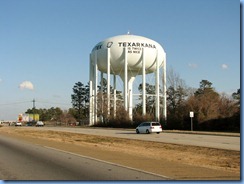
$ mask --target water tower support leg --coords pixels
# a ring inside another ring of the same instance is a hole
[[[103,104],[104,100],[104,96],[103,91],[104,91],[103,78],[103,74],[105,73],[101,72],[101,81],[100,79],[101,85],[101,92],[100,90],[101,94],[101,112],[103,116],[103,110],[104,102]]]
[[[145,66],[145,57],[144,48],[141,49],[143,49],[142,52],[142,107],[143,105],[142,114],[143,116],[146,115],[146,88],[145,90],[146,86],[145,84],[146,82]]]
[[[116,116],[116,99],[117,101],[116,96],[116,75],[114,75],[114,81],[113,79],[114,85],[113,84],[114,88],[114,106],[113,104],[114,110],[114,119]]]
[[[94,91],[94,123],[98,122],[97,121],[97,88],[98,74],[97,59],[97,50],[95,53],[94,71],[94,83],[93,87]]]
[[[128,76],[127,61],[127,49],[125,46],[124,51],[124,105],[125,111],[128,111]]]
[[[165,56],[163,66],[163,117],[165,121],[166,124],[167,121],[167,108],[166,101],[167,103],[166,98],[166,53]]]
[[[128,84],[129,94],[128,93],[129,97],[129,101],[128,99],[129,103],[129,116],[130,120],[133,120],[133,82],[135,78],[134,77],[130,77]]]
[[[89,96],[90,94],[89,101],[89,124],[90,126],[93,125],[94,121],[93,123],[93,97],[92,93],[93,91],[92,86],[92,82],[90,79],[89,84],[90,85],[89,92]]]
[[[155,104],[156,106],[155,111],[156,121],[159,121],[160,120],[160,116],[159,111],[160,113],[159,104],[159,100],[160,102],[159,97],[159,60],[157,55],[156,64],[156,79],[155,83],[156,91],[155,90],[156,96],[156,104]]]
[[[110,48],[107,48],[107,113],[109,119],[110,113]]]
[[[89,101],[89,124],[90,126],[94,124],[93,115],[94,117],[94,113],[93,98],[93,89],[94,73],[94,65],[91,60],[91,53],[90,55],[90,75],[89,79],[90,77],[89,84],[90,88],[89,89],[89,96],[90,94]]]

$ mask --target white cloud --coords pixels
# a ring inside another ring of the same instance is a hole
[[[191,68],[197,68],[198,66],[198,65],[194,63],[190,63],[187,65]]]
[[[34,88],[33,84],[29,81],[25,81],[23,82],[19,85],[20,90],[21,89],[25,89],[34,90]]]
[[[225,70],[226,69],[228,69],[228,65],[227,64],[223,64],[222,63],[221,68]]]
[[[0,83],[3,81],[0,77]]]

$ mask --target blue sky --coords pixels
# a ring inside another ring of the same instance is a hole
[[[162,45],[167,55],[167,68],[172,68],[186,83],[190,87],[198,88],[201,80],[206,79],[213,83],[213,87],[219,92],[231,94],[240,88],[240,1],[235,0],[129,0],[42,0],[0,0],[0,120],[16,119],[19,113],[24,113],[28,108],[32,108],[32,100],[36,98],[36,108],[60,107],[65,110],[71,107],[71,95],[74,84],[79,81],[85,84],[89,81],[89,55],[93,47],[99,42],[109,37],[125,34],[129,31],[133,34],[150,38]],[[29,80],[30,84],[24,82]]]

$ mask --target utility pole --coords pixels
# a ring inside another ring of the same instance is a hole
[[[33,99],[32,103],[33,101],[33,107],[32,111],[33,115],[33,121],[35,121],[35,99]]]
[[[35,109],[35,99],[33,99],[32,103],[33,101],[33,109]]]

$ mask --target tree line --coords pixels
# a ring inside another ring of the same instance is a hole
[[[187,86],[184,81],[173,70],[169,70],[167,77],[167,121],[161,118],[160,122],[166,130],[167,129],[190,130],[190,121],[189,112],[193,110],[194,114],[193,122],[194,124],[194,130],[240,131],[240,88],[230,96],[216,92],[211,82],[207,80],[200,81],[199,88],[195,89]],[[110,110],[110,117],[107,117],[107,83],[106,79],[103,79],[98,87],[97,104],[98,117],[102,117],[96,126],[125,127],[134,127],[143,121],[153,121],[155,112],[155,86],[147,83],[146,86],[146,93],[149,94],[146,98],[146,104],[147,114],[142,117],[142,102],[137,103],[133,110],[133,121],[129,121],[128,113],[124,111],[122,92],[116,90],[116,112],[113,112],[113,96],[114,90],[112,86],[109,87],[111,92],[110,99],[111,103]],[[89,118],[89,83],[85,85],[80,82],[76,82],[73,88],[73,92],[71,95],[71,102],[73,107],[68,110],[64,111],[57,107],[48,109],[28,109],[25,113],[33,113],[34,111],[39,114],[41,120],[46,121],[65,121],[67,124],[77,122],[81,125],[84,124],[88,124]],[[140,84],[137,89],[142,93],[142,84]],[[101,83],[103,83],[103,91],[101,91]]]

